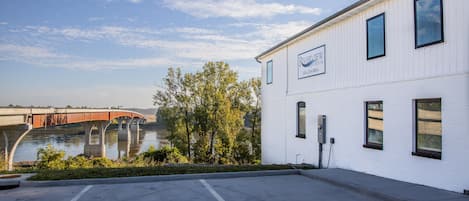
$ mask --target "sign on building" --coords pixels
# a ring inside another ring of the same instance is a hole
[[[307,51],[298,55],[298,77],[299,79],[325,73],[325,45],[323,45]]]

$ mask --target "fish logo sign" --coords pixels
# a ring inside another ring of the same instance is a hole
[[[298,77],[299,79],[316,75],[320,74],[325,73],[325,45],[318,47],[307,51],[298,55]]]

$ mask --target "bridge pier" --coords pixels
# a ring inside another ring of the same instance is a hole
[[[121,158],[124,156],[130,156],[134,155],[138,153],[140,148],[140,131],[139,124],[143,121],[140,119],[118,119],[119,126],[118,127],[118,157]],[[123,127],[123,121],[125,121],[125,125]]]
[[[82,123],[82,125],[85,131],[85,138],[84,153],[86,156],[105,157],[106,157],[105,136],[106,131],[109,125],[110,125],[110,121],[96,121],[94,122],[90,122]],[[99,137],[98,144],[91,144],[91,137],[92,133],[96,128],[98,131]]]
[[[28,124],[23,124],[21,125],[20,125],[0,127],[0,153],[2,157],[5,162],[6,169],[9,170],[13,170],[13,163],[14,155],[16,151],[16,149],[20,142],[32,129],[32,125]]]
[[[136,119],[133,122],[136,124],[131,124],[131,137],[130,144],[129,155],[133,156],[134,155],[138,154],[138,153],[140,149],[140,131],[139,126],[140,120]]]
[[[119,118],[118,121],[118,126],[119,124],[118,131],[118,140],[121,141],[125,141],[130,139],[131,135],[130,126],[132,123],[133,119],[131,118]],[[123,121],[125,121],[125,125],[123,127]]]

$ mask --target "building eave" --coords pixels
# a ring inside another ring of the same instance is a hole
[[[268,54],[289,44],[294,41],[311,32],[331,22],[335,19],[367,3],[372,2],[377,0],[359,0],[353,4],[341,10],[326,18],[311,26],[296,34],[291,37],[290,37],[276,45],[256,56],[255,59],[258,63],[261,63],[260,58]]]

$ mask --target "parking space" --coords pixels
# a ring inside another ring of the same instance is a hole
[[[64,201],[64,200],[68,201],[72,200],[75,196],[81,192],[84,186],[66,186],[62,187],[20,187],[15,189],[5,190],[0,191],[0,201],[31,201]]]
[[[74,201],[122,201],[126,200],[139,201],[153,200],[170,201],[238,201],[247,200],[251,201],[264,200],[274,201],[333,200],[361,201],[374,199],[357,193],[322,182],[298,175],[289,175],[286,176],[248,177],[244,178],[224,179],[170,181],[164,182],[113,184],[85,186],[45,187],[31,187],[27,188],[23,187],[16,189],[0,191],[0,200],[4,201],[23,200],[42,200],[53,201],[57,200]]]
[[[181,181],[172,181],[164,182],[142,183],[124,184],[106,185],[96,185],[79,199],[85,201],[126,201],[124,200],[141,201],[153,200],[162,201],[208,201],[213,200],[212,196],[198,180],[185,180]]]
[[[256,177],[248,178],[229,179],[229,181],[223,179],[209,180],[208,183],[227,201],[249,201],[253,200],[286,201],[334,200],[339,201],[343,200],[352,201],[356,200],[359,201],[374,200],[374,199],[348,190],[302,176],[298,175],[291,175],[287,176]]]

